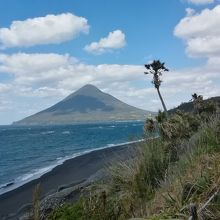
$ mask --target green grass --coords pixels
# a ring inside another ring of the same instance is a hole
[[[83,208],[83,204],[81,200],[74,204],[65,204],[65,205],[60,207],[52,212],[48,218],[48,220],[58,220],[56,219],[63,220],[85,220],[85,218],[83,216],[84,211]]]
[[[63,206],[51,213],[49,219],[59,219],[63,220],[76,219],[106,220],[127,219],[134,217],[142,217],[146,219],[189,219],[188,205],[195,202],[199,210],[203,206],[213,193],[217,191],[220,186],[220,118],[217,114],[205,118],[189,113],[183,113],[179,112],[160,124],[161,134],[160,138],[149,140],[137,147],[135,157],[126,161],[114,164],[108,169],[109,177],[107,182],[102,182],[91,185],[83,194],[81,200],[74,204],[70,204]],[[199,212],[200,219],[220,219],[220,193],[211,201],[205,209]]]

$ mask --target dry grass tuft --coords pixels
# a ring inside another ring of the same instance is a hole
[[[33,192],[33,219],[36,220],[40,220],[40,190],[41,192],[40,188],[40,184],[38,184],[34,187]]]

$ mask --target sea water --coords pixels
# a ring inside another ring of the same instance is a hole
[[[18,187],[48,172],[58,165],[63,163],[66,160],[96,150],[108,147],[111,147],[140,140],[143,138],[143,122],[139,121],[135,122],[121,122],[107,123],[91,124],[71,125],[49,126],[25,126],[21,127],[13,126],[0,126],[0,194],[2,194]]]

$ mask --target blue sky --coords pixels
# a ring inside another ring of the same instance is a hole
[[[161,1],[163,0],[140,0],[137,2],[130,0],[117,0],[105,1],[99,0],[65,1],[61,4],[58,0],[35,1],[23,0],[21,4],[16,4],[12,1],[0,1],[6,4],[1,3],[2,12],[0,16],[0,27],[6,27],[10,26],[11,22],[15,20],[24,20],[30,18],[40,17],[50,14],[59,14],[69,12],[86,18],[91,27],[89,35],[81,36],[73,40],[68,41],[61,44],[39,46],[23,49],[22,51],[29,52],[41,52],[68,53],[72,54],[78,58],[92,64],[108,63],[133,64],[142,64],[146,62],[145,57],[159,57],[168,63],[172,63],[173,67],[183,67],[187,64],[194,65],[194,62],[185,55],[183,43],[173,36],[173,28],[185,14],[185,9],[187,5],[177,0]],[[126,33],[126,38],[127,46],[113,55],[109,53],[99,56],[88,55],[82,48],[91,41],[96,41],[110,32],[117,29],[119,29]],[[180,57],[174,63],[173,60],[173,54],[179,53]],[[21,50],[16,48],[7,52],[15,52]]]
[[[8,124],[48,107],[85,84],[90,83],[128,103],[141,108],[157,111],[161,106],[156,93],[148,78],[144,76],[144,64],[158,58],[165,62],[171,71],[163,76],[164,84],[160,87],[169,108],[189,100],[191,93],[197,92],[207,97],[219,95],[220,45],[220,32],[217,30],[220,24],[220,9],[219,2],[214,0],[113,0],[109,1],[97,0],[63,1],[53,0],[35,1],[25,0],[21,2],[9,0],[0,0],[1,9],[0,18],[0,124]]]

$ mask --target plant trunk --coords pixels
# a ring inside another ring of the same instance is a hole
[[[160,99],[165,113],[168,118],[168,114],[167,109],[162,97],[160,92],[159,89],[160,88],[156,88]]]

